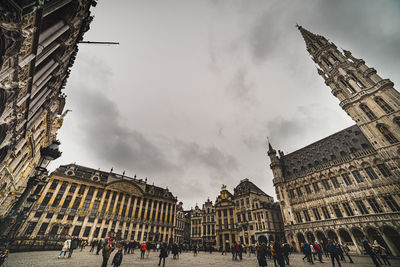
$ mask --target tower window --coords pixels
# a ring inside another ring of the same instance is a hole
[[[385,112],[386,113],[388,114],[395,111],[380,97],[376,97],[375,100],[375,101]]]
[[[377,127],[378,129],[390,144],[393,144],[398,142],[397,138],[383,125],[377,125]]]
[[[330,68],[332,68],[333,67],[331,62],[325,57],[322,57],[323,62]]]
[[[337,57],[331,52],[330,51],[328,55],[336,62],[338,62],[339,61]]]
[[[351,78],[352,79],[355,81],[360,88],[365,88],[365,86],[354,74],[350,72],[349,75]]]
[[[396,125],[400,127],[400,117],[395,117],[393,121],[396,123],[394,124],[398,124]]]
[[[374,115],[374,114],[369,108],[369,107],[364,104],[361,104],[360,107],[370,120],[374,120],[378,118]]]
[[[353,94],[354,93],[357,91],[342,77],[340,77],[339,80],[342,84],[349,92]]]

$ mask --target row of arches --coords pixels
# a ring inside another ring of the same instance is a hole
[[[364,229],[354,227],[349,229],[345,228],[340,228],[336,230],[331,229],[327,230],[321,230],[298,232],[293,237],[292,233],[288,235],[288,240],[291,240],[292,245],[299,250],[302,243],[308,242],[313,243],[317,241],[323,244],[328,242],[328,238],[340,243],[346,243],[351,248],[352,252],[356,252],[360,254],[363,252],[362,240],[368,239],[371,244],[376,240],[381,246],[385,247],[390,255],[399,256],[400,254],[400,237],[399,230],[389,226],[385,226],[380,230],[371,226]]]

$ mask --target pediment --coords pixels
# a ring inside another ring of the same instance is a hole
[[[116,181],[118,182],[113,182],[106,186],[107,189],[109,189],[117,191],[126,193],[131,195],[142,196],[144,195],[144,193],[142,189],[136,185],[132,183],[125,181]]]

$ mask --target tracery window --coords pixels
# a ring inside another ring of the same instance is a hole
[[[355,202],[361,214],[364,215],[369,214],[369,213],[364,204],[362,200],[356,200]]]
[[[377,166],[379,170],[382,174],[384,177],[388,177],[392,175],[388,168],[387,169],[386,165],[382,164],[377,164]]]
[[[346,184],[347,185],[351,185],[352,183],[352,182],[348,174],[346,173],[347,174],[343,174],[341,175],[343,179]]]
[[[377,97],[374,99],[377,104],[386,112],[384,113],[390,114],[388,113],[394,112],[393,108],[388,105],[381,97]]]
[[[378,125],[377,126],[378,130],[380,131],[385,138],[390,144],[394,144],[398,142],[397,138],[386,128],[386,126],[380,124]]]
[[[367,116],[369,119],[373,120],[377,119],[377,118],[373,112],[369,109],[369,107],[364,104],[361,104],[360,107]]]
[[[361,176],[358,170],[354,170],[353,172],[352,170],[352,174],[355,179],[357,182],[358,183],[360,183],[364,181],[363,177]]]
[[[352,85],[347,82],[343,77],[340,77],[339,80],[341,84],[342,82],[342,84],[349,92],[353,94],[354,93],[357,91],[352,87]]]
[[[355,73],[350,72],[349,75],[356,83],[360,88],[365,88],[366,86],[356,77],[357,76],[353,74]]]

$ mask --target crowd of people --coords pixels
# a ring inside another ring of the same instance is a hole
[[[140,250],[140,259],[149,258],[150,252],[152,250],[159,253],[159,266],[165,266],[165,260],[171,253],[174,259],[179,259],[179,255],[183,252],[193,251],[193,255],[197,256],[200,249],[210,254],[216,249],[211,245],[198,246],[196,245],[170,243],[148,242],[141,243],[134,241],[117,241],[112,232],[103,240],[93,240],[90,244],[90,251],[98,255],[102,251],[103,260],[102,267],[106,267],[112,252],[117,249],[112,261],[112,266],[116,267],[120,266],[124,255],[129,254],[134,254],[136,248]],[[294,250],[287,242],[273,241],[244,246],[242,243],[233,242],[232,244],[226,243],[225,246],[220,246],[219,251],[224,255],[231,252],[233,261],[239,261],[243,259],[243,255],[247,255],[255,254],[257,257],[259,267],[267,266],[267,259],[273,261],[275,267],[283,267],[290,264],[289,254]],[[346,256],[349,263],[355,263],[349,254],[350,250],[348,246],[329,239],[326,242],[316,241],[312,243],[305,242],[301,244],[301,249],[304,255],[303,260],[313,265],[315,261],[324,262],[323,256],[331,261],[333,267],[337,266],[341,267],[341,261],[346,262]],[[365,254],[371,257],[374,264],[378,267],[382,265],[391,265],[388,260],[386,248],[380,245],[376,240],[371,245],[367,239],[362,240]],[[74,249],[80,248],[82,252],[88,244],[87,240],[76,239],[67,238],[58,256],[59,258],[66,257],[70,258]]]

